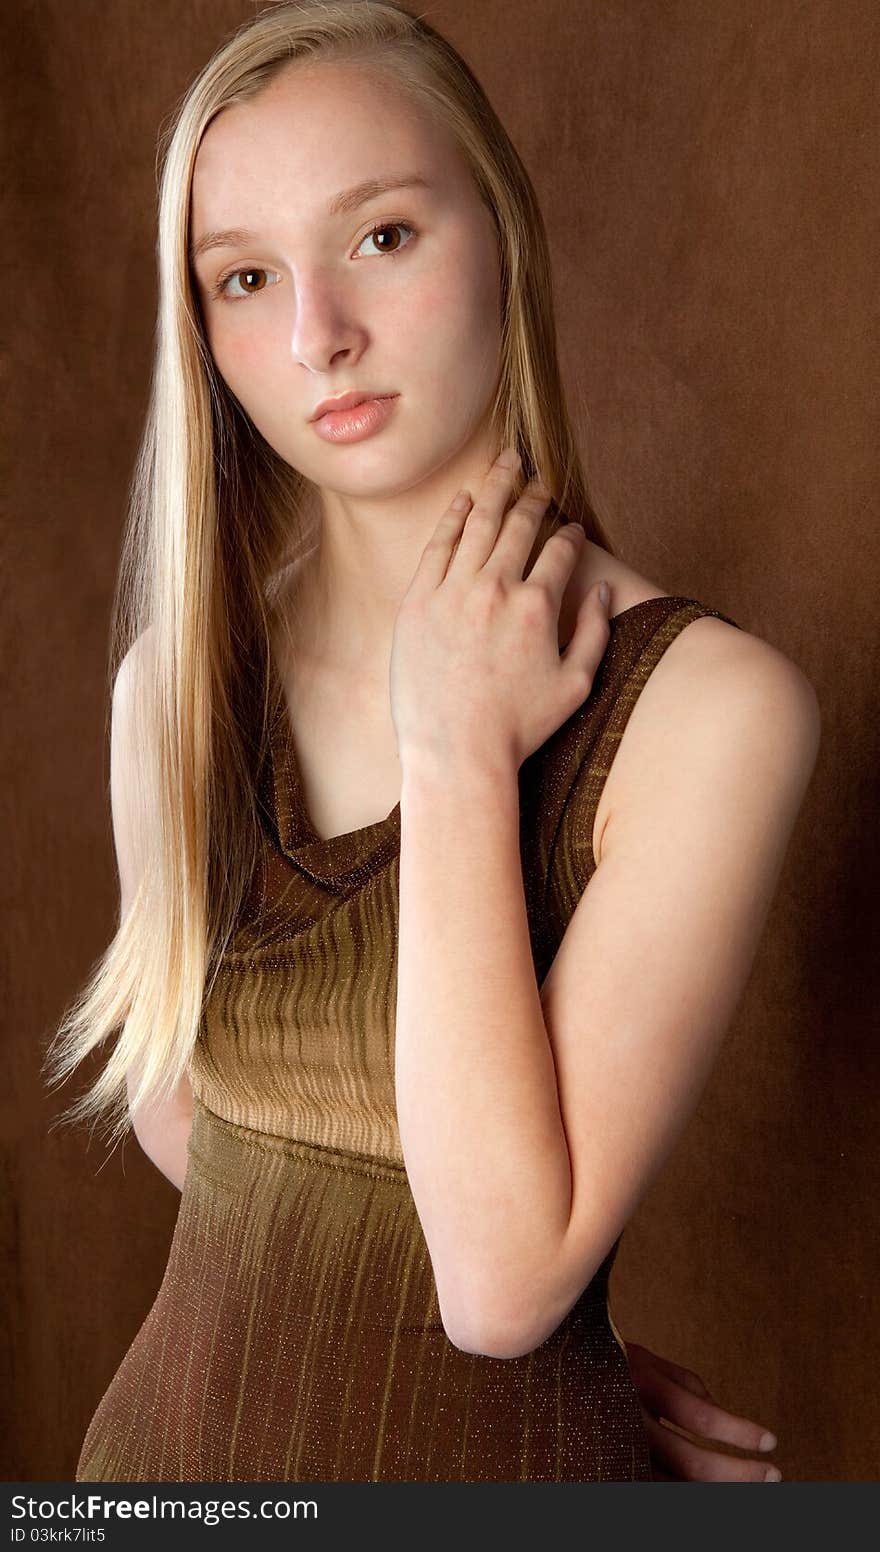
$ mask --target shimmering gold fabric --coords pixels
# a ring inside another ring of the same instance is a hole
[[[167,1268],[155,1302],[91,1420],[81,1451],[76,1480],[239,1481],[651,1480],[647,1441],[623,1346],[608,1309],[608,1279],[620,1240],[563,1322],[536,1350],[513,1360],[465,1353],[449,1341],[442,1326],[428,1251],[408,1183],[394,1105],[394,1035],[400,823],[399,804],[385,819],[329,841],[317,837],[306,811],[287,711],[273,673],[275,711],[269,759],[259,781],[267,822],[257,881],[205,1007],[191,1071],[195,1104],[186,1178]],[[520,769],[521,854],[535,970],[540,985],[594,867],[592,832],[599,797],[627,719],[647,678],[676,634],[703,614],[729,618],[693,600],[672,596],[640,603],[611,620],[611,637],[589,698]]]

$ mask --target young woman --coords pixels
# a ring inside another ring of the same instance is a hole
[[[431,27],[386,3],[279,5],[243,29],[210,61],[185,96],[165,148],[159,219],[159,350],[115,619],[111,797],[121,885],[120,929],[56,1041],[56,1079],[111,1033],[119,1035],[96,1083],[69,1115],[130,1119],[143,1148],[183,1193],[168,1265],[157,1299],[89,1424],[77,1480],[765,1480],[761,1427],[715,1407],[698,1378],[620,1338],[608,1307],[608,1279],[623,1229],[694,1109],[748,975],[818,746],[817,699],[797,666],[709,606],[664,591],[614,557],[589,503],[559,382],[545,232],[529,178],[473,75]],[[736,1459],[663,1428],[660,1418],[750,1452]]]

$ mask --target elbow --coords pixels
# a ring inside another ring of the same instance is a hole
[[[556,1262],[548,1266],[549,1258],[544,1259],[540,1275],[533,1269],[505,1282],[510,1282],[509,1297],[503,1297],[495,1283],[481,1298],[476,1296],[474,1276],[467,1278],[468,1296],[453,1297],[448,1287],[441,1291],[438,1283],[438,1299],[443,1326],[449,1340],[462,1351],[500,1359],[513,1359],[525,1356],[539,1348],[555,1332],[578,1302],[598,1271],[603,1257],[579,1254],[575,1261]],[[531,1299],[525,1297],[525,1289],[531,1290]]]
[[[547,1308],[529,1311],[523,1300],[511,1311],[485,1307],[453,1311],[441,1301],[441,1316],[445,1333],[452,1344],[464,1352],[500,1359],[513,1359],[525,1356],[541,1345],[560,1324],[571,1305],[570,1299],[563,1310],[555,1306],[552,1311]]]
[[[466,1325],[444,1321],[444,1328],[449,1341],[461,1351],[502,1360],[523,1357],[533,1351],[545,1341],[555,1327],[540,1329],[533,1326],[527,1329],[520,1323],[503,1325],[496,1321],[479,1322],[474,1321]]]

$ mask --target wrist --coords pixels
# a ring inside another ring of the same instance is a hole
[[[491,757],[483,753],[477,755],[459,751],[452,753],[422,747],[400,753],[402,776],[401,807],[417,802],[423,795],[434,803],[446,795],[454,796],[457,801],[487,798],[496,801],[506,793],[518,800],[518,771],[513,758]]]

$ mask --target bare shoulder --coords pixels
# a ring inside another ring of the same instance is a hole
[[[757,713],[786,708],[793,719],[818,724],[818,701],[814,687],[799,666],[771,643],[716,616],[707,615],[691,621],[674,638],[647,680],[640,696],[644,721],[665,714],[694,720],[694,710],[707,711],[707,702],[718,706],[721,712],[752,703]]]
[[[769,642],[714,616],[705,616],[689,623],[670,644],[639,697],[643,722],[654,709],[658,714],[667,713],[698,687],[695,681],[702,680],[720,693],[733,692],[737,686],[764,687],[799,702],[815,715],[818,709],[814,688],[797,664]],[[580,598],[600,577],[609,581],[611,592],[609,611],[613,617],[640,603],[672,595],[591,541],[587,543],[572,581],[572,591]]]
[[[821,734],[821,714],[814,686],[796,663],[770,643],[715,616],[704,616],[686,624],[666,649],[642,687],[625,726],[597,807],[592,847],[598,864],[613,824],[620,835],[626,815],[636,817],[657,802],[664,787],[692,785],[711,802],[713,790],[721,796],[718,767],[725,765],[769,786],[786,787],[798,802],[816,762]],[[670,596],[634,574],[618,578],[618,607],[612,590],[612,615],[648,598]]]

